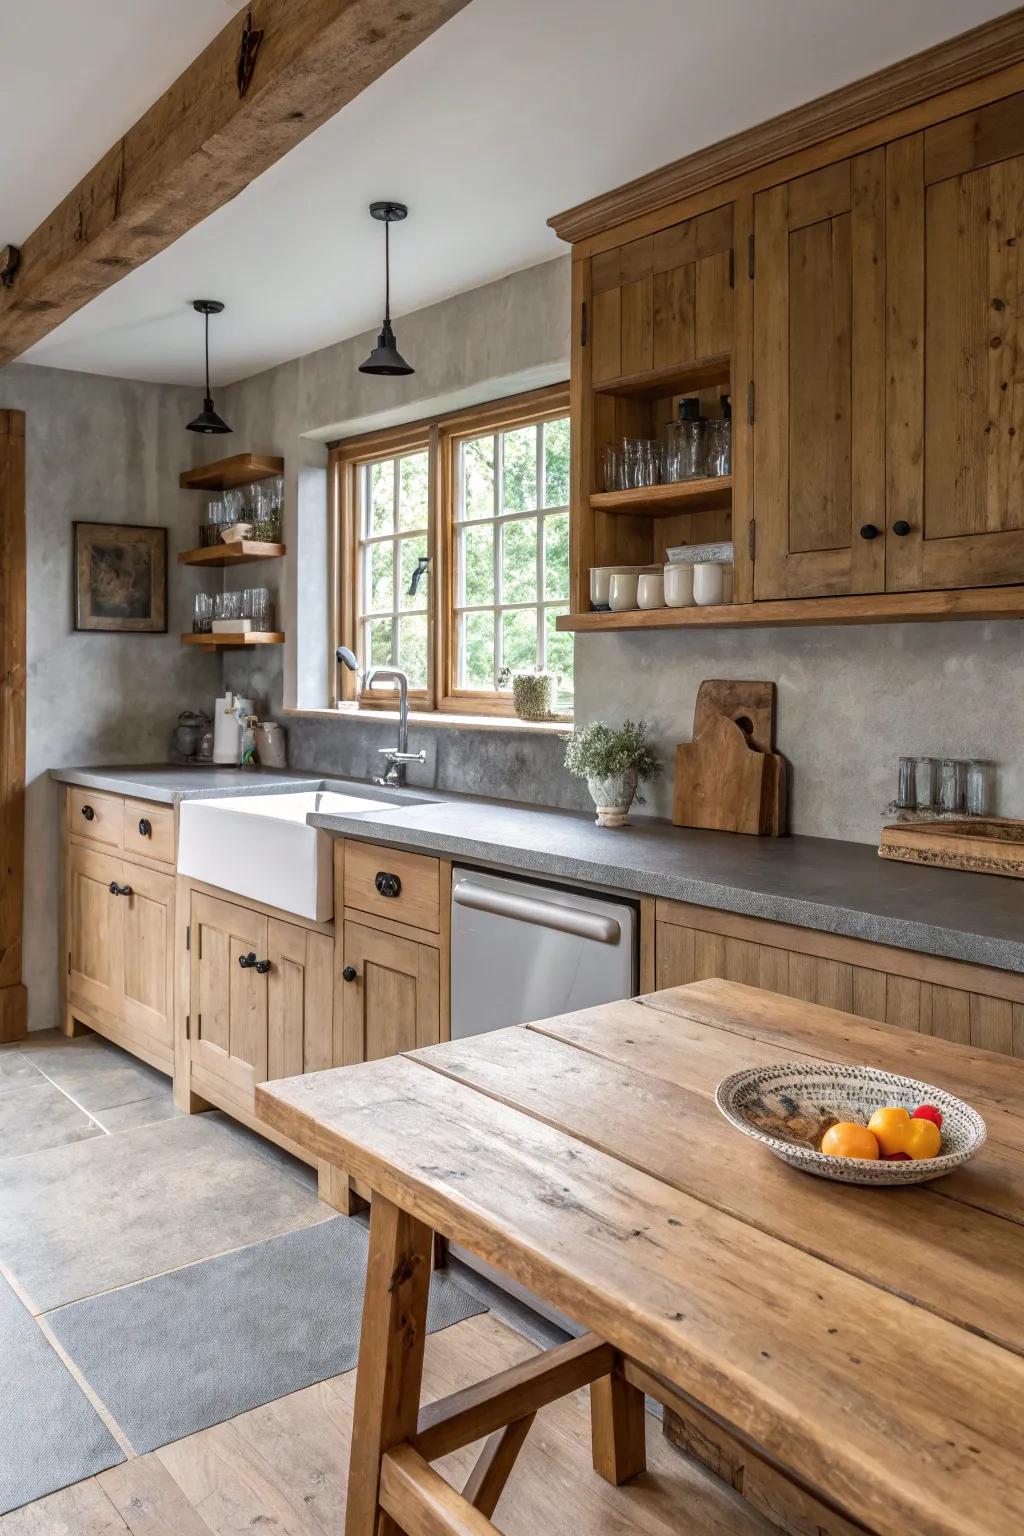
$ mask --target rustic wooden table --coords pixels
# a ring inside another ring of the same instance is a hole
[[[346,1531],[351,1536],[401,1531],[483,1531],[538,1407],[590,1381],[596,1469],[619,1483],[644,1467],[643,1388],[667,1402],[694,1402],[842,1519],[882,1536],[1015,1536],[1024,1529],[1024,1067],[1011,1060],[739,985],[710,981],[387,1059],[258,1088],[258,1113],[272,1126],[358,1177],[374,1191]],[[716,1082],[739,1067],[798,1058],[867,1063],[918,1077],[965,1096],[986,1118],[990,1139],[970,1165],[934,1185],[878,1190],[827,1183],[791,1170],[724,1122],[712,1103]],[[420,1376],[433,1230],[457,1241],[593,1331],[444,1403],[420,1409]],[[469,1485],[459,1494],[432,1472],[429,1462],[486,1435],[490,1437]]]

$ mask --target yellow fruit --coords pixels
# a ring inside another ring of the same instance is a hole
[[[821,1151],[827,1155],[869,1160],[877,1160],[879,1156],[879,1144],[877,1138],[869,1128],[853,1122],[841,1122],[831,1126],[822,1138]]]
[[[909,1112],[903,1107],[886,1107],[875,1110],[868,1123],[868,1128],[874,1133],[882,1155],[886,1156],[905,1151],[909,1151],[909,1147],[905,1145],[908,1128],[911,1122]]]
[[[914,1160],[928,1159],[939,1155],[941,1151],[941,1134],[939,1129],[932,1121],[911,1119],[905,1133],[902,1149]]]

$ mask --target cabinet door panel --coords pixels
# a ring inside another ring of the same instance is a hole
[[[346,1062],[375,1059],[438,1042],[440,1033],[439,988],[439,955],[436,948],[350,922],[345,922],[344,961],[357,972],[354,981],[346,982],[343,996]]]
[[[733,205],[728,204],[667,229],[594,256],[591,265],[592,293],[591,363],[593,383],[598,385],[622,376],[630,377],[733,351],[733,288],[732,283]]]
[[[272,1080],[325,1069],[333,1066],[333,939],[280,920],[269,921],[267,955],[271,965],[268,974],[268,1078]]]
[[[99,1009],[118,1020],[121,1014],[124,950],[125,898],[111,895],[110,883],[123,884],[124,868],[120,860],[73,844],[68,851],[68,931],[70,954],[68,993],[69,1003]]]
[[[892,299],[891,374],[898,368],[908,382],[900,438],[888,447],[891,459],[902,454],[903,481],[889,497],[889,526],[899,519],[909,530],[887,541],[887,585],[894,591],[1024,582],[1024,276],[1019,269],[1024,240],[1024,96],[1017,95],[889,146],[891,232],[903,251],[904,273]]]
[[[124,931],[123,1018],[126,1025],[169,1049],[172,1043],[174,878],[131,863],[124,863],[124,883],[130,885],[133,895],[122,899]]]
[[[191,1025],[191,1056],[195,1064],[223,1079],[246,1103],[250,1103],[255,1083],[267,1080],[268,1047],[267,976],[238,963],[243,956],[254,952],[260,961],[268,957],[268,919],[245,908],[194,892],[192,898]]]
[[[757,534],[754,591],[756,600],[880,591],[884,581],[884,337],[884,151],[877,150],[768,190],[755,197],[754,376],[756,384],[753,508]],[[878,538],[862,538],[861,527],[870,524],[878,528]]]

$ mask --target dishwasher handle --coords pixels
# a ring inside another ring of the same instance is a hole
[[[452,898],[454,903],[483,912],[549,928],[595,942],[615,945],[620,939],[621,927],[616,919],[583,909],[550,902],[533,896],[497,890],[463,879],[453,887]]]

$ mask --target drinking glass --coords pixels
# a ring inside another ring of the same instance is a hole
[[[659,483],[660,475],[660,445],[657,441],[649,440],[640,440],[640,464],[641,474],[639,483],[645,486],[651,486]]]
[[[898,769],[898,781],[897,806],[901,809],[914,810],[917,804],[916,791],[916,760],[911,757],[900,757]]]
[[[272,627],[271,591],[266,587],[245,589],[249,600],[249,612],[245,615],[251,619],[253,630],[259,632],[268,632]]]
[[[938,802],[938,760],[931,757],[917,757],[915,765],[915,795],[917,809],[928,809],[936,806]]]
[[[941,765],[939,795],[939,805],[941,813],[946,816],[962,815],[965,809],[967,765],[963,760],[943,759]]]
[[[993,765],[990,761],[976,759],[967,761],[966,774],[966,809],[968,815],[983,817],[991,815],[993,780]]]
[[[705,469],[705,440],[707,421],[703,418],[681,420],[676,423],[680,448],[680,480],[687,480],[704,477]]]
[[[626,489],[634,488],[642,484],[641,473],[641,439],[624,437],[621,441],[620,476],[621,488]]]
[[[602,486],[604,491],[613,491],[620,488],[619,479],[619,466],[620,456],[619,451],[614,445],[608,444],[602,448]]]
[[[210,594],[203,592],[194,595],[192,630],[194,634],[210,633],[212,627],[213,611],[213,600]]]
[[[726,418],[708,420],[705,425],[704,441],[705,457],[705,474],[709,477],[725,476],[731,473],[731,422]]]
[[[214,620],[236,620],[242,618],[242,593],[237,590],[217,593],[214,600]]]

